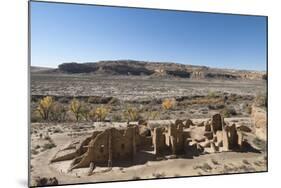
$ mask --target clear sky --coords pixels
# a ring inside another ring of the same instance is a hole
[[[126,59],[150,61],[159,61],[198,65],[203,65],[212,67],[257,70],[266,70],[266,17],[217,14],[199,13],[143,9],[123,8],[96,6],[31,2],[31,65],[36,66],[55,67],[64,62],[94,62],[102,60],[113,60]]]

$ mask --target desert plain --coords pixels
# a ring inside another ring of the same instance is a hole
[[[116,61],[118,62],[100,62],[97,67],[89,62],[86,68],[78,64],[64,64],[56,69],[37,67],[31,67],[30,74],[30,113],[31,117],[30,130],[30,174],[31,186],[37,186],[129,180],[151,179],[236,173],[255,172],[267,172],[267,78],[265,72],[221,69],[212,69],[207,67],[187,66],[177,64]],[[129,130],[135,135],[129,138],[118,150],[113,142],[119,143],[119,137],[113,135],[122,132],[124,138]],[[98,138],[106,137],[106,145],[100,144],[99,149],[95,150]],[[233,129],[235,144],[231,146],[233,138],[227,134]],[[101,156],[96,156],[95,152],[106,153]],[[216,123],[215,117],[220,117],[221,121]],[[92,157],[89,162],[81,163]],[[224,130],[228,136],[224,138]],[[220,128],[213,128],[218,124]],[[124,149],[124,158],[121,150]],[[176,129],[176,133],[171,132]],[[127,144],[129,148],[127,154]]]

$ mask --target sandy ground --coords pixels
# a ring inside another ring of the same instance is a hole
[[[250,94],[254,94],[260,92],[264,92],[266,89],[266,81],[242,80],[237,81],[223,80],[214,80],[210,81],[206,80],[177,79],[151,78],[147,76],[137,77],[139,76],[99,76],[88,74],[45,74],[31,73],[31,95],[46,95],[69,96],[113,96],[121,100],[128,100],[132,101],[137,100],[141,100],[157,98],[163,98],[183,96],[202,95],[207,95],[209,91],[216,92],[224,92],[243,95]]]
[[[88,168],[76,169],[71,172],[67,172],[67,170],[71,161],[64,161],[50,164],[49,161],[55,155],[58,150],[75,139],[80,139],[85,138],[85,135],[90,135],[92,131],[103,127],[102,124],[92,124],[88,125],[78,124],[46,124],[34,123],[32,125],[31,148],[34,149],[39,146],[42,149],[36,149],[37,153],[32,155],[31,166],[32,164],[31,175],[32,180],[35,176],[46,177],[56,177],[60,184],[67,184],[78,183],[111,181],[145,179],[170,177],[187,176],[194,176],[216,174],[251,172],[266,171],[267,167],[266,154],[263,152],[258,153],[248,152],[228,152],[209,154],[205,154],[191,158],[187,158],[183,156],[176,158],[171,158],[168,156],[160,160],[148,160],[137,165],[127,164],[116,164],[111,170],[106,167],[97,167],[92,175],[87,176]],[[250,125],[250,118],[231,118],[226,121],[237,122],[241,122]],[[44,144],[49,143],[50,141],[56,145],[56,147],[42,150]],[[247,133],[247,139],[251,142],[255,137],[253,133]],[[136,155],[140,158],[142,158],[142,150]],[[113,126],[122,126],[122,124],[116,124]],[[46,136],[52,139],[45,139]],[[194,120],[195,122],[202,120]],[[42,134],[42,138],[40,138],[40,134]]]

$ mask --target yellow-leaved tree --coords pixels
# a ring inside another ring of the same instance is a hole
[[[76,121],[79,121],[81,117],[83,109],[82,110],[82,105],[80,101],[74,98],[70,103],[70,111],[74,114]]]
[[[37,106],[37,111],[38,111],[40,115],[43,120],[47,120],[49,119],[49,115],[54,104],[54,101],[52,97],[51,96],[47,96],[45,97],[39,101],[38,108]]]
[[[162,103],[162,107],[164,110],[168,110],[174,107],[175,103],[175,100],[173,99],[164,99],[164,101]]]
[[[110,109],[102,106],[101,107],[97,107],[95,110],[95,114],[98,121],[104,121],[110,111]]]

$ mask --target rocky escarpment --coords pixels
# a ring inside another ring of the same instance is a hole
[[[117,61],[104,61],[84,63],[64,63],[58,66],[57,71],[65,73],[92,73],[96,74],[117,75],[129,75],[140,76],[144,75],[149,76],[163,76],[183,78],[200,79],[207,79],[238,80],[242,79],[249,80],[266,80],[267,76],[265,72],[251,71],[240,70],[222,69],[211,68],[204,66],[199,66],[179,64],[175,63],[157,62],[134,61],[132,60],[119,60]]]

